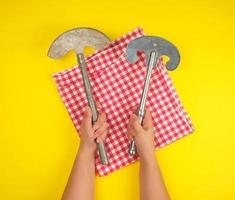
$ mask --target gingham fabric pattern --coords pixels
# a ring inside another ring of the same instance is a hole
[[[133,108],[139,104],[142,92],[146,72],[147,68],[145,62],[145,58],[143,53],[139,53],[140,59],[134,64],[130,64],[125,57],[125,48],[131,40],[144,35],[142,28],[138,28],[133,31],[112,42],[104,49],[96,52],[87,58],[87,70],[91,83],[95,100],[99,102],[102,106],[102,111],[106,113],[107,117],[107,122],[109,126],[109,133],[106,139],[105,144],[109,160],[109,164],[105,166],[102,165],[97,150],[96,159],[96,171],[99,176],[104,176],[139,159],[137,155],[133,157],[128,154],[128,150],[130,146],[130,141],[127,137],[127,127],[129,116],[133,112]],[[193,132],[192,122],[185,111],[173,86],[171,79],[168,74],[164,65],[162,57],[160,58],[152,74],[147,103],[146,105],[152,113],[154,128],[154,139],[156,150],[188,134]],[[53,75],[55,81],[62,99],[77,130],[79,132],[80,125],[87,102],[82,79],[81,71],[78,65],[74,68],[57,73]]]

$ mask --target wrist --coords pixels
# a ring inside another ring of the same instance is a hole
[[[94,152],[93,152],[85,146],[81,145],[80,146],[77,153],[75,161],[76,162],[76,166],[87,166],[85,167],[86,168],[82,167],[84,172],[90,171],[91,170],[92,172],[95,171],[95,157]]]
[[[140,154],[139,158],[140,156],[140,162],[150,163],[155,162],[156,162],[156,159],[154,151],[149,151],[151,152],[147,152]]]
[[[86,144],[82,142],[80,144],[78,153],[81,154],[83,154],[87,156],[91,156],[94,157],[95,155],[95,148],[94,148],[90,145]]]

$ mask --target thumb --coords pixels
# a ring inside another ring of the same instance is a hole
[[[153,124],[151,114],[150,112],[146,107],[145,114],[143,121],[143,128],[146,129],[146,130],[151,129],[153,128]]]

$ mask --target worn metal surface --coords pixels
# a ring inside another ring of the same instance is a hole
[[[155,58],[154,64],[155,66],[158,59],[158,58],[159,57],[163,55],[168,56],[170,60],[166,63],[166,67],[168,70],[172,70],[176,69],[180,61],[180,55],[178,50],[175,45],[168,41],[160,37],[152,36],[142,36],[130,42],[126,50],[126,56],[129,62],[134,63],[139,59],[137,55],[137,51],[142,51],[145,53],[146,57],[146,63],[147,65],[150,58],[150,55],[152,51],[157,51],[158,56],[157,58]]]
[[[89,46],[93,47],[98,50],[103,48],[108,45],[110,41],[108,37],[101,32],[95,29],[89,28],[76,28],[71,30],[70,30],[63,33],[56,38],[50,47],[48,52],[48,56],[52,58],[59,58],[65,55],[68,51],[73,50],[78,54],[79,53],[83,53],[84,49],[85,46]]]

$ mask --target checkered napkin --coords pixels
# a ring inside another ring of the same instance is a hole
[[[96,52],[87,58],[87,70],[91,83],[95,100],[99,102],[102,106],[102,111],[106,113],[107,117],[107,122],[109,126],[109,133],[106,139],[105,144],[109,160],[109,164],[105,166],[102,165],[97,151],[96,158],[96,170],[99,176],[103,176],[112,172],[137,160],[138,156],[131,156],[127,153],[130,146],[130,141],[127,136],[127,127],[129,116],[133,112],[133,108],[139,104],[142,92],[147,66],[146,68],[144,53],[139,53],[140,59],[134,64],[130,64],[125,57],[125,51],[126,47],[131,40],[144,35],[142,28],[138,28],[133,31],[112,42],[104,49]],[[191,122],[181,103],[164,65],[162,58],[160,58],[157,64],[157,68],[153,69],[149,91],[146,105],[152,113],[154,128],[154,141],[156,150],[179,139],[193,131],[193,127]],[[79,130],[87,102],[80,68],[77,66],[73,68],[57,73],[53,75],[55,81],[62,99],[77,130]]]

